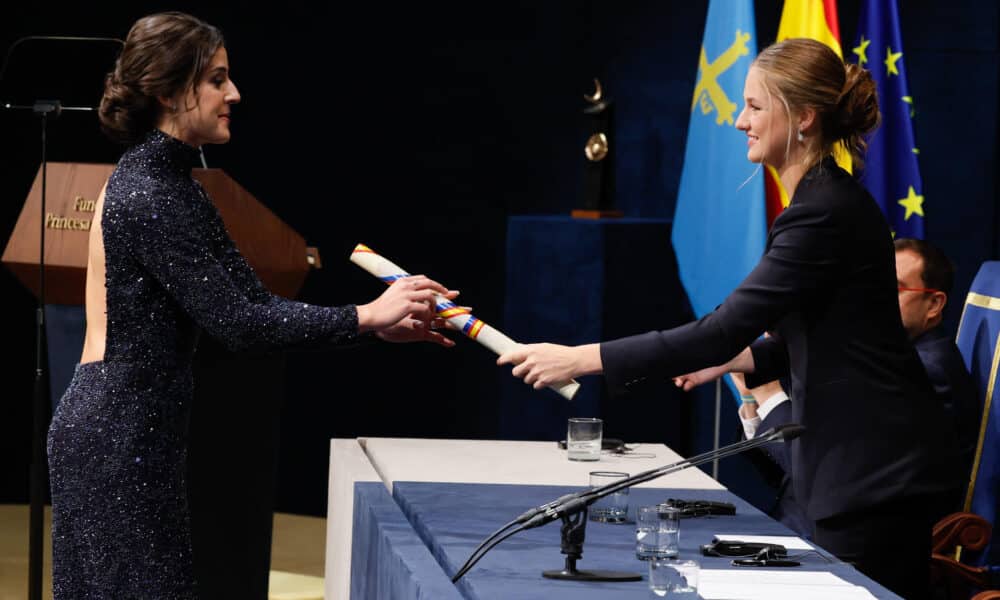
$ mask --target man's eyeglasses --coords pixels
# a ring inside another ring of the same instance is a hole
[[[941,291],[936,289],[922,288],[915,288],[900,286],[898,286],[898,292],[908,291],[926,293],[936,293]]]

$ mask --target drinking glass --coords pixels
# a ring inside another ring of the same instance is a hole
[[[596,461],[600,459],[602,440],[603,420],[595,418],[570,418],[568,422],[567,437],[567,455],[569,460],[578,461]]]
[[[598,499],[589,509],[589,520],[612,523],[623,523],[627,521],[629,491],[628,487]],[[629,477],[629,473],[609,471],[591,471],[590,476],[590,487],[595,488]]]
[[[636,556],[641,560],[677,557],[679,549],[679,537],[680,509],[660,504],[656,505],[639,507],[636,512]]]
[[[698,591],[698,584],[700,569],[699,563],[695,561],[682,561],[654,558],[649,561],[649,585],[652,592],[657,596],[666,596],[671,599],[678,599],[695,600],[699,598]]]

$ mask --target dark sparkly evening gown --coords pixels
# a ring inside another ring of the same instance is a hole
[[[79,365],[55,414],[47,437],[53,508],[53,587],[56,600],[139,599],[187,600],[199,597],[194,579],[185,471],[188,424],[193,391],[192,359],[200,330],[235,349],[347,344],[358,339],[356,307],[317,307],[281,298],[267,292],[230,240],[217,211],[190,173],[199,151],[156,130],[124,154],[108,183],[102,217],[106,264],[107,333],[104,360]]]

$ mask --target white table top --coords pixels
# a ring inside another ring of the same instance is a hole
[[[654,456],[642,457],[603,452],[600,460],[591,462],[570,461],[555,442],[397,438],[359,438],[359,442],[378,474],[390,490],[394,481],[430,481],[456,483],[487,483],[541,485],[589,485],[589,472],[598,470],[617,471],[633,474],[670,464],[683,459],[678,454],[662,444],[644,444],[630,445],[637,454]],[[637,487],[707,489],[726,489],[698,468],[690,468],[641,484]]]

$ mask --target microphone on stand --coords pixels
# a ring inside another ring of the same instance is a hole
[[[39,283],[35,322],[36,330],[36,361],[33,409],[32,444],[30,471],[29,548],[28,600],[42,600],[44,503],[46,492],[46,469],[47,465],[45,444],[48,421],[47,410],[49,390],[49,380],[44,353],[48,350],[45,329],[45,251],[46,247],[45,224],[47,188],[47,127],[50,120],[59,117],[64,111],[89,112],[97,111],[95,106],[66,106],[59,100],[34,100],[30,105],[7,101],[0,104],[0,108],[7,110],[30,112],[39,117],[41,126],[41,179],[39,249]],[[4,82],[14,50],[23,43],[29,41],[54,42],[89,42],[125,44],[122,40],[115,38],[56,36],[26,36],[15,41],[9,48],[0,67],[0,83]]]
[[[504,540],[521,531],[542,526],[558,519],[563,521],[563,553],[567,554],[565,570],[559,571],[547,571],[542,574],[551,578],[597,580],[637,580],[642,577],[633,574],[602,571],[585,572],[577,570],[575,564],[582,555],[582,547],[588,507],[601,498],[629,487],[711,461],[731,456],[778,441],[787,442],[799,437],[806,428],[797,424],[787,424],[772,428],[756,437],[714,450],[598,487],[564,495],[553,501],[526,511],[487,538],[473,552],[452,578],[452,582],[456,582],[466,573],[491,549]],[[580,513],[582,517],[572,521],[570,517]],[[516,525],[521,527],[507,531]]]
[[[88,42],[106,43],[111,42],[124,46],[124,41],[118,38],[96,37],[66,36],[32,35],[19,38],[9,47],[0,68],[0,82],[2,82],[9,66],[11,57],[17,47],[26,42]],[[30,105],[25,105],[8,102],[1,103],[0,107],[9,110],[29,110],[38,115],[45,115],[53,118],[57,117],[64,111],[92,112],[98,109],[93,106],[65,106],[58,100],[37,100]]]

